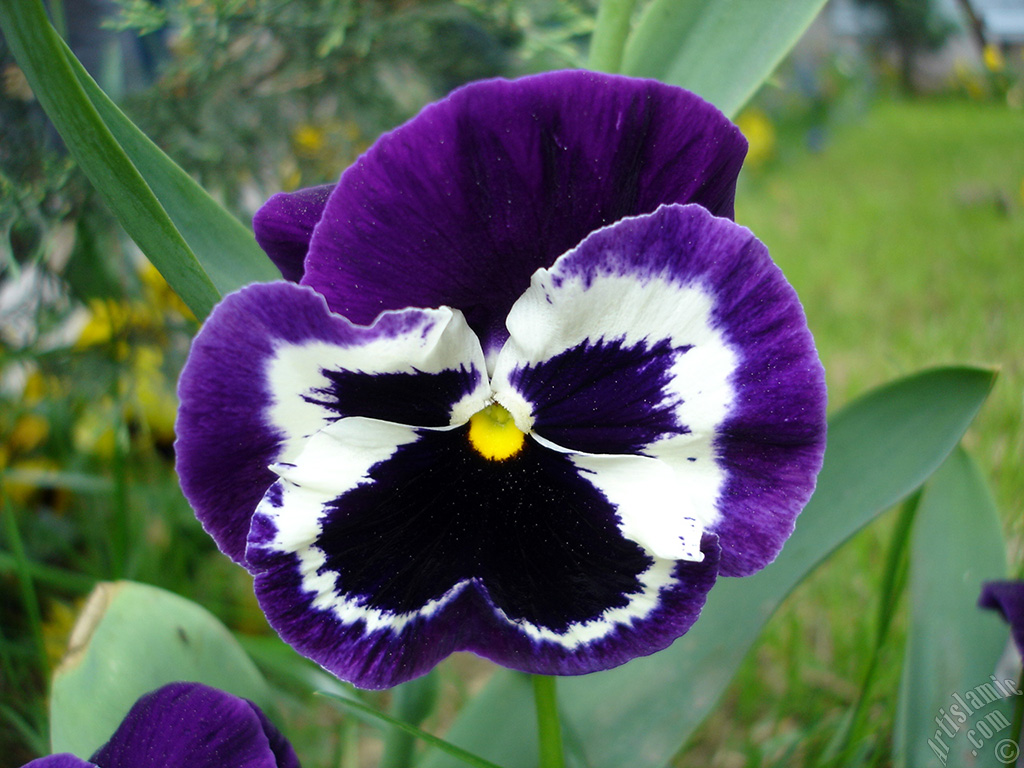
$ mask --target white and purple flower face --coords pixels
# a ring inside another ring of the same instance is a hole
[[[335,185],[274,197],[256,216],[256,236],[289,282],[250,286],[224,299],[200,331],[181,379],[177,452],[182,488],[221,549],[253,572],[260,604],[283,639],[342,678],[364,687],[388,687],[423,673],[455,650],[469,650],[512,668],[542,674],[578,674],[604,669],[664,648],[692,626],[717,575],[747,576],[774,560],[813,489],[824,449],[824,377],[799,301],[759,241],[731,220],[735,183],[746,145],[734,125],[694,94],[654,82],[580,71],[467,85],[378,141]]]
[[[269,721],[261,710],[249,701],[198,683],[178,682],[167,685],[140,698],[131,709],[111,739],[87,761],[68,753],[57,754],[31,761],[25,768],[300,768],[299,762],[290,744]]]

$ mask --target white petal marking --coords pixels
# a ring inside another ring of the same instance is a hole
[[[368,606],[362,596],[341,594],[337,590],[338,574],[325,568],[326,554],[316,545],[328,507],[348,490],[372,481],[368,474],[375,465],[390,458],[399,447],[417,440],[416,429],[371,419],[348,418],[331,425],[313,437],[294,463],[280,463],[273,468],[282,478],[260,504],[255,514],[274,525],[275,537],[262,548],[297,556],[303,591],[313,595],[313,608],[333,614],[343,624],[365,623],[367,633],[386,630],[398,635],[417,620],[429,618],[468,588],[478,588],[474,578],[453,585],[445,594],[414,611],[399,613]],[[509,617],[496,607],[494,613],[535,640],[554,643],[571,650],[604,637],[621,627],[646,618],[658,606],[660,590],[676,583],[672,576],[674,560],[654,555],[652,565],[637,577],[642,589],[629,597],[629,602],[588,621],[575,623],[562,633]],[[635,524],[654,540],[660,535],[653,525],[640,520],[639,509],[629,513]],[[611,481],[594,485],[611,496],[626,491]],[[617,468],[598,467],[603,479],[614,476]],[[573,454],[587,472],[591,471],[583,457]],[[592,457],[597,460],[626,458],[631,461],[636,457]],[[655,555],[655,546],[648,549]]]
[[[703,562],[704,556],[701,550],[702,526],[688,496],[688,490],[668,464],[659,459],[637,456],[579,454],[570,454],[572,462],[583,472],[582,476],[598,489],[616,509],[623,536],[639,544],[657,558]]]
[[[392,316],[405,314],[419,321],[400,335],[388,336],[382,334],[364,344],[345,346],[319,341],[296,344],[281,343],[268,363],[265,376],[274,401],[267,414],[269,422],[285,439],[278,460],[291,463],[301,450],[307,438],[337,419],[337,413],[305,398],[331,385],[323,370],[341,370],[374,374],[399,373],[420,373],[433,374],[462,367],[474,369],[478,375],[478,387],[453,406],[451,424],[465,423],[471,414],[483,406],[490,394],[484,371],[483,353],[478,340],[466,323],[461,311],[443,308],[430,310],[406,310],[383,314]]]
[[[682,284],[668,274],[613,274],[605,270],[584,277],[559,267],[572,251],[549,268],[536,271],[530,287],[514,305],[508,319],[510,337],[500,353],[491,385],[496,399],[511,412],[520,428],[534,424],[533,405],[510,383],[513,372],[525,366],[540,364],[572,348],[608,343],[628,347],[644,343],[651,347],[666,339],[673,348],[687,350],[676,355],[662,402],[651,407],[671,404],[677,421],[691,430],[685,434],[664,436],[645,447],[644,454],[667,462],[685,491],[686,515],[696,519],[696,527],[708,531],[720,516],[716,505],[727,475],[714,454],[714,439],[736,397],[730,378],[738,366],[738,356],[713,323],[714,293],[698,283]]]

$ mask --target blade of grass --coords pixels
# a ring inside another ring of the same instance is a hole
[[[29,560],[22,566],[13,555],[5,552],[0,552],[0,573],[17,573],[20,567],[25,567],[30,575],[37,583],[76,594],[86,594],[95,586],[96,578],[65,569]]]
[[[390,709],[396,719],[414,726],[421,724],[431,712],[436,704],[438,688],[438,677],[436,670],[425,675],[392,688]],[[384,753],[379,764],[380,768],[407,768],[411,767],[415,744],[415,736],[398,729],[390,729],[386,735]]]
[[[5,501],[3,508],[3,515],[5,522],[6,535],[11,549],[15,565],[15,571],[23,607],[27,617],[40,668],[44,673],[49,669],[42,629],[42,621],[37,594],[28,559],[26,555],[13,508]]]
[[[236,639],[265,675],[279,684],[284,684],[310,692],[327,690],[341,696],[348,695],[351,688],[349,684],[343,683],[306,658],[301,656],[292,648],[275,636],[254,636],[235,634]]]
[[[106,478],[83,473],[33,469],[13,468],[0,472],[0,482],[15,483],[41,488],[65,489],[77,493],[105,493],[110,491],[112,487],[110,480]]]
[[[868,698],[885,642],[888,636],[892,621],[906,586],[910,535],[921,495],[920,489],[902,505],[893,531],[879,594],[878,614],[874,641],[855,704],[848,712],[824,756],[824,763],[828,764],[840,755],[837,765],[850,765],[855,751],[864,741],[858,737]]]
[[[110,131],[158,197],[167,214],[185,239],[217,290],[223,295],[250,283],[281,279],[280,273],[258,245],[251,230],[220,205],[178,165],[132,123],[117,106],[99,87],[67,47],[62,43],[68,61],[80,84]]]
[[[39,0],[0,3],[0,29],[34,93],[83,170],[110,207],[121,224],[199,318],[205,317],[219,298],[216,288],[146,182],[110,132],[82,88],[68,61],[59,38],[51,25]]]
[[[0,708],[0,714],[21,736],[29,747],[35,752],[40,755],[48,753],[48,738],[45,732],[41,732],[10,706],[3,704]]]
[[[416,727],[376,710],[371,707],[353,699],[326,692],[319,693],[347,707],[379,721],[388,726],[400,729],[448,754],[466,764],[478,768],[500,768],[500,766],[452,744]]]

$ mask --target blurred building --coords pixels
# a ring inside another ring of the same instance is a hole
[[[955,68],[968,65],[980,71],[986,67],[986,48],[999,50],[1004,60],[1020,62],[1024,44],[1024,0],[933,0],[935,15],[951,30],[943,46],[933,51],[920,52],[915,64],[915,82],[920,89],[928,90],[944,87]],[[884,51],[885,16],[877,6],[854,0],[830,0],[817,22],[813,35],[818,38],[818,45],[864,49],[870,48],[875,52]]]

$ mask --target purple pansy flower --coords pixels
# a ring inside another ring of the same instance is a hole
[[[180,383],[178,464],[183,490],[221,549],[253,572],[260,604],[281,637],[334,673],[362,687],[388,687],[423,673],[453,651],[472,651],[509,667],[541,674],[579,674],[607,668],[666,647],[693,624],[717,575],[747,576],[774,560],[812,491],[824,450],[824,375],[796,295],[753,234],[731,221],[735,183],[747,144],[723,114],[691,93],[651,81],[577,71],[467,85],[381,139],[332,186],[274,196],[255,217],[256,237],[290,282],[250,286],[224,299],[198,335]]]
[[[981,607],[998,611],[1010,626],[1011,634],[1019,653],[1024,657],[1024,581],[1003,580],[983,583],[978,605]]]
[[[257,706],[246,700],[197,683],[179,682],[167,685],[142,697],[135,703],[110,740],[87,761],[68,753],[57,754],[31,761],[23,768],[300,768],[299,762],[291,746]]]

